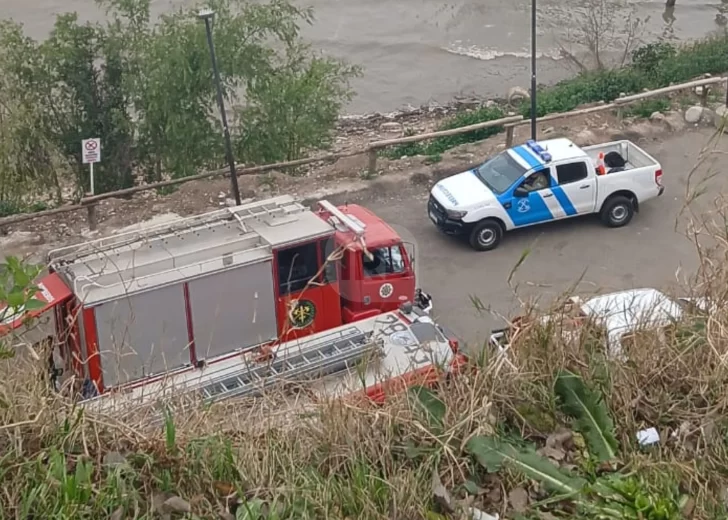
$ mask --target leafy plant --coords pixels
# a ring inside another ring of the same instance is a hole
[[[633,51],[631,55],[633,67],[638,68],[646,74],[653,73],[668,60],[672,59],[677,55],[678,49],[672,44],[665,42],[655,42],[643,46]]]
[[[46,304],[35,296],[39,289],[33,282],[42,269],[38,266],[28,264],[13,256],[5,257],[5,263],[0,265],[0,326],[12,323],[27,312],[38,311]],[[12,357],[14,351],[0,338],[0,359]]]
[[[569,474],[553,465],[549,460],[533,451],[525,449],[519,449],[506,442],[502,442],[493,437],[476,436],[469,440],[466,446],[466,451],[472,455],[478,462],[490,472],[496,472],[506,465],[541,483],[549,490],[560,493],[566,496],[572,496],[580,493],[587,484],[586,480]]]
[[[631,519],[678,520],[686,497],[678,492],[674,480],[666,480],[658,486],[638,477],[618,473],[582,476],[556,466],[547,458],[536,452],[532,446],[520,439],[480,435],[469,438],[463,447],[489,474],[508,468],[540,483],[544,489],[556,495],[544,502],[550,504],[568,501],[575,506],[580,518],[615,519],[622,518]],[[614,424],[602,396],[588,386],[578,375],[564,370],[557,374],[554,390],[562,411],[573,419],[575,428],[583,435],[591,456],[597,461],[611,461],[617,457],[618,446],[614,433]],[[442,419],[447,411],[444,403],[431,392],[418,388],[411,392],[418,400],[420,409],[425,412],[434,434],[445,437],[442,431]],[[458,444],[451,439],[450,446]]]
[[[24,312],[38,310],[44,307],[44,302],[35,297],[39,287],[33,284],[34,278],[42,271],[41,267],[25,263],[16,257],[10,256],[5,258],[5,263],[0,265],[0,307],[4,307],[0,311],[0,324],[14,320]]]
[[[583,435],[592,455],[600,461],[609,461],[617,458],[618,444],[614,434],[614,424],[602,396],[588,388],[580,377],[570,371],[562,371],[557,375],[555,389],[562,411],[574,419],[574,428]]]
[[[307,149],[329,147],[333,136],[332,131],[344,102],[349,101],[353,94],[349,88],[348,79],[360,75],[360,69],[329,58],[308,57],[310,50],[308,46],[298,45],[290,48],[285,62],[266,75],[251,82],[246,90],[247,103],[237,114],[241,129],[236,145],[239,156],[254,162],[266,163],[297,160]]]
[[[414,386],[408,390],[410,395],[414,397],[414,403],[416,408],[424,415],[426,424],[428,424],[432,431],[439,434],[442,433],[446,411],[446,406],[442,400],[436,396],[434,392],[428,388],[423,386]]]

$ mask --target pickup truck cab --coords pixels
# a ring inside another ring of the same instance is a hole
[[[661,165],[646,152],[632,142],[626,140],[585,147],[579,147],[566,137],[537,142],[533,141],[505,150],[474,169],[448,177],[438,182],[432,189],[428,204],[428,216],[440,230],[448,234],[468,236],[471,247],[480,252],[497,248],[505,231],[558,220],[597,213],[608,227],[621,227],[627,225],[642,203],[663,194]]]

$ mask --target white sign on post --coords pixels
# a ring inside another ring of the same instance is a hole
[[[100,162],[101,156],[101,147],[100,138],[82,139],[82,164],[90,164],[90,189],[91,195],[95,195],[94,186],[94,178],[93,167],[94,163]]]

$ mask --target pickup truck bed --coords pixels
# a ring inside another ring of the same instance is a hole
[[[611,152],[615,152],[625,160],[624,169],[618,171],[627,171],[639,168],[644,168],[649,167],[654,168],[659,167],[659,163],[645,151],[638,146],[631,142],[626,140],[621,140],[591,146],[581,147],[584,150],[596,166],[600,152],[606,156]],[[607,174],[611,173],[609,165],[607,165]]]

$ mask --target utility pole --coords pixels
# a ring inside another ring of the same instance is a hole
[[[536,90],[537,86],[536,65],[536,29],[537,25],[536,20],[537,17],[536,0],[531,0],[531,41],[532,45],[531,52],[531,91],[530,95],[531,99],[531,139],[535,141],[537,138],[536,120],[537,116],[537,95]]]
[[[217,92],[217,99],[221,115],[224,133],[227,160],[230,170],[231,187],[236,206],[241,204],[238,182],[232,150],[230,134],[225,109],[221,83],[216,58],[212,34],[211,24],[214,18],[214,11],[208,9],[204,9],[198,12],[198,17],[205,22],[207,38],[210,52]]]

